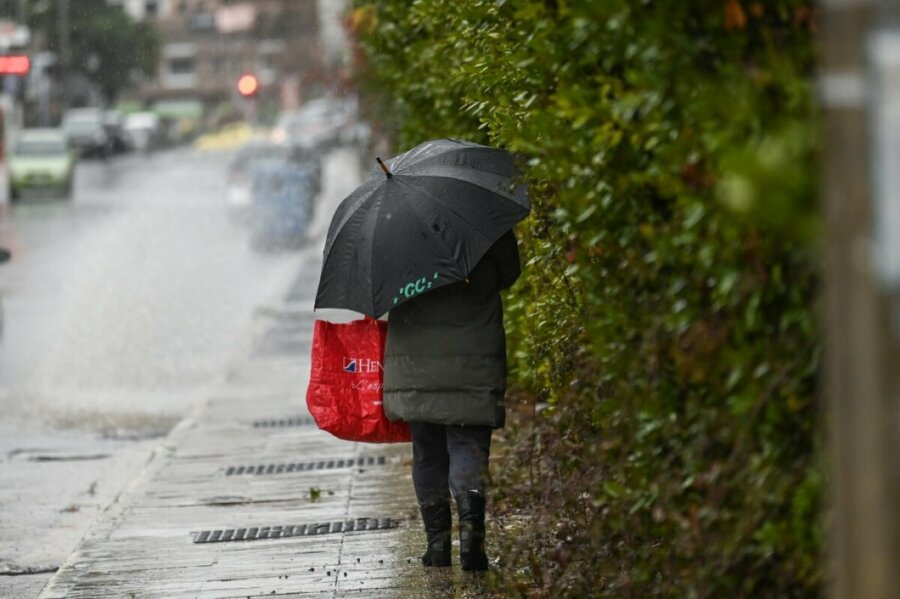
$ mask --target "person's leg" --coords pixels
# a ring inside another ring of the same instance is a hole
[[[484,548],[485,531],[486,483],[492,431],[491,427],[473,426],[448,426],[446,431],[448,452],[450,459],[450,472],[449,477],[450,487],[457,504],[459,519],[461,566],[463,570],[476,571],[486,570],[488,563]]]
[[[427,549],[421,560],[425,566],[450,566],[451,532],[452,525],[449,498],[449,486],[448,479],[449,459],[444,425],[424,423],[409,423],[413,442],[413,461],[412,470],[414,487],[422,516],[427,538]]]
[[[428,504],[449,500],[449,487],[448,476],[450,459],[448,453],[445,426],[436,424],[414,422],[409,424],[412,437],[413,453],[412,476],[418,504]]]

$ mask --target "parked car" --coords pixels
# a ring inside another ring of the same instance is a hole
[[[272,131],[271,138],[275,143],[283,143],[313,149],[329,148],[335,145],[360,144],[368,143],[371,131],[367,124],[360,121],[358,115],[358,101],[352,96],[342,98],[320,98],[308,101],[300,109],[281,113]]]
[[[152,112],[137,112],[126,116],[124,120],[124,131],[131,147],[135,150],[143,152],[148,152],[160,147],[162,140],[162,131],[161,122],[159,116]]]
[[[14,145],[9,157],[10,185],[10,194],[13,199],[18,199],[25,190],[45,191],[52,190],[64,197],[70,197],[72,192],[76,159],[75,154],[67,143],[67,137],[61,129],[25,129],[20,134]]]
[[[99,156],[105,158],[113,152],[113,142],[107,129],[104,111],[98,108],[79,108],[68,111],[63,118],[62,127],[68,137],[70,144],[83,156]]]
[[[281,113],[272,132],[272,140],[276,142],[309,149],[319,149],[326,148],[336,143],[339,129],[344,116],[339,108],[339,104],[327,98],[320,98],[310,101],[303,105],[300,109]]]
[[[371,126],[359,118],[358,99],[354,96],[348,96],[334,101],[334,111],[333,122],[336,129],[337,142],[342,145],[368,145],[371,139]]]

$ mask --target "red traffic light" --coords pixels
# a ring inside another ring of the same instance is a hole
[[[250,97],[254,96],[259,92],[260,86],[258,78],[251,74],[246,74],[241,76],[237,83],[238,92],[245,97]]]
[[[2,55],[0,58],[0,75],[18,75],[20,76],[27,75],[30,69],[30,58],[26,55]]]

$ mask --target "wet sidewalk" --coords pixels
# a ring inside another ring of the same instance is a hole
[[[309,370],[308,352],[314,314],[288,306],[281,310],[271,310],[257,317],[265,323],[253,356],[230,372],[212,398],[189,418],[180,423],[154,452],[146,467],[103,515],[39,596],[47,598],[162,597],[366,597],[427,596],[418,555],[421,542],[409,467],[410,445],[375,445],[344,442],[318,430],[306,413],[304,396]],[[295,287],[304,290],[303,276]]]
[[[297,255],[297,278],[281,303],[254,314],[254,347],[215,385],[207,401],[163,439],[142,471],[105,511],[39,595],[44,598],[118,598],[373,597],[449,597],[479,593],[479,581],[462,576],[459,570],[426,573],[419,560],[424,541],[411,482],[410,444],[378,445],[343,442],[316,428],[305,407],[311,337],[315,317],[338,320],[335,314],[311,312],[319,270],[321,243],[336,200],[320,208],[309,248]]]

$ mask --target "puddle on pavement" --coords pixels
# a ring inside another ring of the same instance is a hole
[[[173,414],[130,412],[120,413],[89,410],[74,410],[57,414],[48,420],[48,424],[57,429],[72,430],[79,430],[95,434],[102,439],[136,441],[156,438],[164,436],[180,421],[181,416]]]

